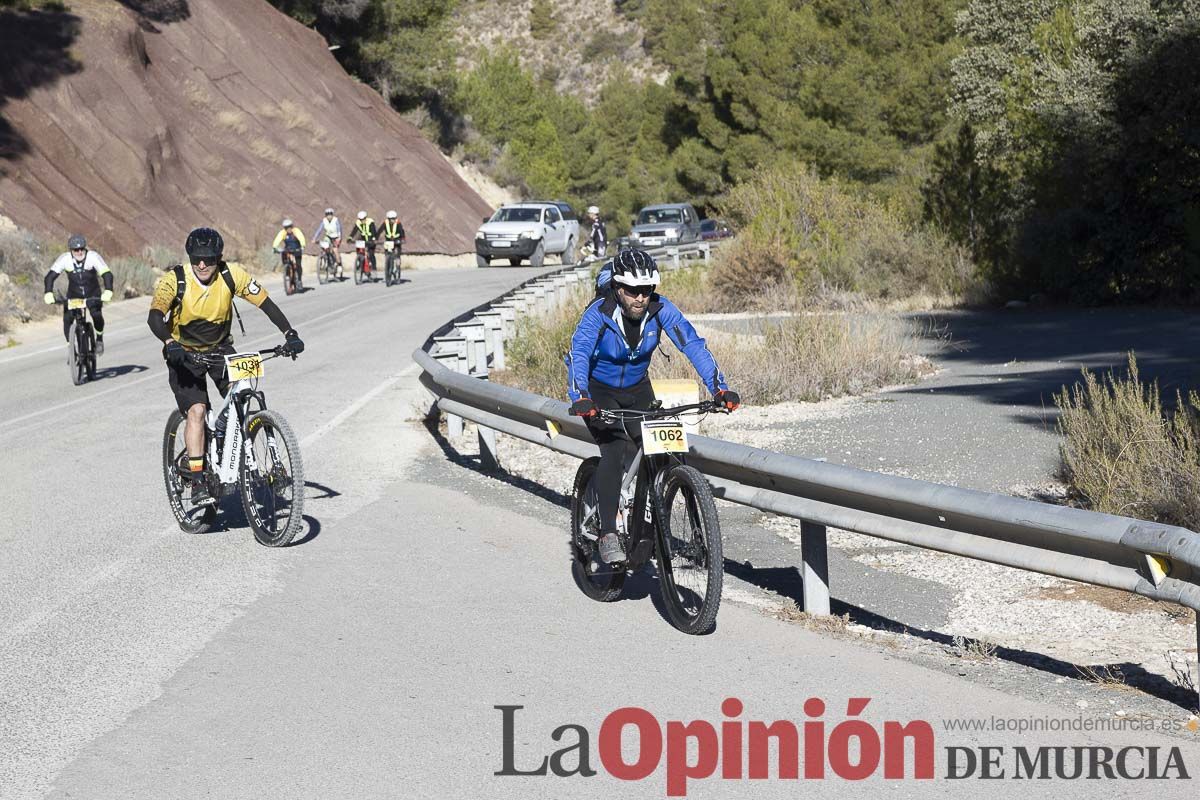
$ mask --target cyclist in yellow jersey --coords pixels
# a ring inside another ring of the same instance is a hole
[[[168,366],[168,379],[179,409],[186,417],[185,438],[189,459],[189,470],[194,482],[192,501],[196,506],[215,503],[202,480],[205,430],[205,414],[209,406],[206,375],[212,378],[222,396],[228,392],[229,380],[224,367],[205,368],[189,361],[188,352],[234,352],[231,339],[234,295],[259,307],[285,336],[287,349],[296,355],[304,351],[304,344],[283,313],[259,283],[240,267],[223,262],[223,238],[212,228],[197,228],[189,234],[185,246],[191,266],[179,265],[158,280],[147,321],[154,336],[164,343],[163,354]]]
[[[377,269],[376,254],[376,247],[378,236],[378,230],[374,221],[364,210],[359,210],[355,224],[355,236],[365,241],[371,272],[375,273]]]

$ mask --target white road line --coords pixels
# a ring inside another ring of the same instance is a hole
[[[161,378],[166,374],[165,370],[155,372],[113,387],[27,414],[0,422],[0,429],[8,428],[22,422],[48,414],[54,413],[81,403],[90,402],[99,397],[131,387],[155,378]],[[303,321],[301,325],[309,325],[332,316],[342,314],[355,307],[387,297],[389,295],[378,295]],[[244,343],[253,346],[278,338],[278,332]]]
[[[315,430],[301,440],[301,445],[307,447],[336,428],[360,410],[368,403],[383,392],[400,382],[404,378],[409,377],[419,372],[420,368],[418,364],[412,364],[396,375],[392,376],[363,395],[348,406],[328,422]]]

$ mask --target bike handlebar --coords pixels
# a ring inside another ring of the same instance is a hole
[[[226,356],[233,353],[221,353],[188,351],[187,358],[197,366],[217,366],[226,364]],[[289,356],[295,359],[296,355],[290,352],[287,345],[283,344],[267,349],[256,351],[264,360],[279,357]]]
[[[667,408],[662,408],[646,410],[634,409],[599,409],[598,418],[603,421],[641,420],[658,419],[674,416],[689,412],[702,413],[730,413],[724,406],[711,400],[705,400],[694,404],[690,404]]]

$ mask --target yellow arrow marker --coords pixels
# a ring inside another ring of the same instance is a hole
[[[548,433],[551,439],[555,438],[561,431],[560,427],[554,422],[550,420],[546,420],[545,423]]]

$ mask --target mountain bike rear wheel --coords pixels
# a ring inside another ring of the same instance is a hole
[[[675,465],[669,469],[663,482],[660,524],[656,526],[658,571],[666,608],[673,625],[681,631],[690,634],[706,634],[714,629],[721,598],[723,579],[723,548],[718,516],[710,487],[699,471],[686,465]]]
[[[356,257],[354,268],[354,281],[356,285],[362,283],[364,277],[363,273],[364,267],[364,258],[360,255]]]
[[[244,457],[239,476],[244,511],[258,542],[266,546],[279,547],[291,543],[303,524],[303,505],[304,481],[299,442],[289,425],[280,415],[264,409],[251,415],[246,424]]]
[[[600,528],[599,517],[599,505],[594,478],[599,462],[598,458],[593,457],[583,461],[576,473],[571,506],[571,539],[572,573],[579,588],[589,597],[600,602],[611,602],[620,598],[625,580],[624,569],[614,569],[600,562],[594,553]],[[592,573],[592,568],[597,566],[598,570]]]
[[[295,279],[296,272],[295,267],[289,263],[285,269],[285,295],[291,295],[295,293],[297,289],[296,278]]]
[[[169,416],[164,434],[162,455],[163,463],[163,475],[169,503],[172,511],[181,529],[187,533],[205,533],[211,529],[217,513],[215,505],[193,507],[184,494],[190,492],[190,488],[185,484],[191,482],[183,476],[183,471],[186,466],[187,453],[184,438],[185,417],[182,413],[175,409]]]

